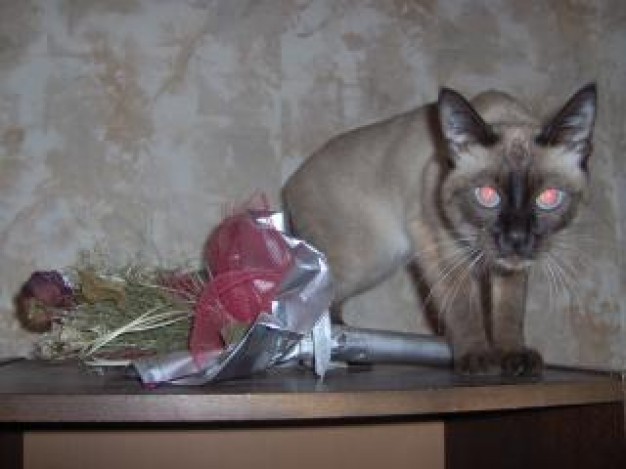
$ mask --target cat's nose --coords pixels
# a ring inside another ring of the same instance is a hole
[[[532,242],[531,238],[529,234],[526,230],[518,229],[511,229],[507,234],[507,243],[510,247],[511,251],[516,254],[524,257],[528,257],[532,251]]]
[[[516,227],[510,227],[506,230],[501,230],[496,233],[496,238],[499,250],[501,255],[505,256],[517,255],[521,257],[529,257],[532,255],[533,243],[531,236],[525,229]]]
[[[511,244],[514,248],[518,248],[525,244],[526,240],[526,234],[521,230],[512,230],[508,233],[508,237]]]

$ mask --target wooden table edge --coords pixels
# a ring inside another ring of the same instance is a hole
[[[623,402],[625,393],[622,384],[617,378],[582,383],[570,382],[523,385],[498,385],[379,391],[246,393],[224,394],[164,394],[160,393],[122,394],[3,394],[0,398],[0,423],[107,422],[113,423],[130,422],[136,423],[151,422],[238,422],[366,418],[370,419],[409,416],[431,416],[467,413]]]

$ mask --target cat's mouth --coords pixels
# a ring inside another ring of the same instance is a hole
[[[519,271],[528,269],[532,264],[533,260],[527,257],[523,257],[518,255],[512,255],[505,257],[498,257],[495,261],[495,265],[503,270],[508,271]]]

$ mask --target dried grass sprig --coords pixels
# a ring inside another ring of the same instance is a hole
[[[104,348],[115,344],[115,340],[125,334],[131,334],[163,328],[180,321],[188,319],[192,314],[188,311],[169,311],[162,313],[156,314],[160,307],[156,307],[143,314],[118,328],[108,333],[98,337],[85,345],[80,353],[81,358],[88,358],[92,357],[100,350]],[[135,346],[136,344],[125,343],[124,346]]]

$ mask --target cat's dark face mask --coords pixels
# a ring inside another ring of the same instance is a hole
[[[476,253],[484,263],[503,270],[517,270],[526,268],[537,258],[549,251],[552,236],[569,225],[575,216],[578,203],[586,189],[588,160],[591,150],[591,138],[596,110],[596,90],[594,85],[588,85],[575,94],[556,116],[543,125],[527,122],[485,122],[471,104],[454,91],[443,89],[438,102],[443,135],[448,144],[450,170],[442,184],[442,210],[453,230],[457,232],[460,242]]]

